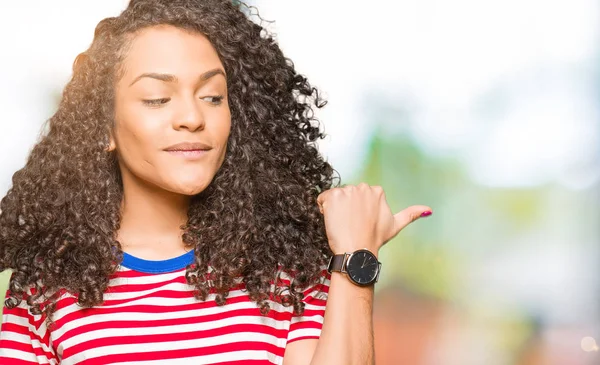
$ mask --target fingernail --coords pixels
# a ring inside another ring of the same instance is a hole
[[[432,211],[426,211],[422,213],[421,216],[422,217],[427,217],[431,215],[432,215]]]

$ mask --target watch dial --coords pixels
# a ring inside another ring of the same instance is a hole
[[[347,263],[346,268],[349,277],[358,284],[367,285],[374,281],[377,276],[379,268],[379,264],[375,256],[368,251],[364,250],[365,251],[356,251]]]

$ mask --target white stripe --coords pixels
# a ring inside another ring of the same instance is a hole
[[[191,295],[189,297],[179,298],[174,298],[154,296],[148,296],[145,298],[134,299],[140,296],[136,293],[130,293],[131,297],[129,301],[121,304],[108,305],[104,304],[95,308],[127,308],[132,306],[145,305],[173,306],[186,305],[198,303],[207,303],[214,302],[214,294],[209,296],[206,301],[203,302],[196,299]],[[57,321],[61,318],[67,315],[81,310],[81,307],[75,303],[62,308],[58,310],[54,313],[54,320]],[[247,293],[240,290],[231,291],[228,298],[247,296]],[[67,296],[73,298],[70,294]]]
[[[104,294],[104,300],[121,300],[144,296],[160,291],[169,290],[179,292],[190,292],[194,290],[194,287],[188,285],[177,282],[165,283],[164,284],[154,288],[142,291],[126,292],[109,292]]]
[[[26,344],[31,344],[31,336],[18,333],[17,333],[10,331],[2,331],[0,334],[0,339],[5,340],[15,341],[16,342]]]
[[[163,297],[157,295],[154,298],[178,300],[190,300],[197,302],[191,293],[194,289],[184,284],[176,283],[162,286],[154,289],[141,292],[110,293],[104,294],[104,300],[133,300],[140,297],[149,295],[159,291],[168,290],[174,292],[182,292],[189,293],[189,296],[184,298],[171,298],[167,296]],[[229,292],[228,298],[247,296],[247,292],[240,290],[233,290]],[[205,302],[215,301],[216,295],[214,294],[209,294]],[[123,304],[109,305],[103,305],[106,307],[117,307],[127,305],[127,303]]]
[[[239,325],[261,325],[280,330],[287,330],[290,324],[283,321],[277,321],[271,318],[255,316],[241,316],[239,317],[225,318],[220,320],[180,325],[149,327],[108,328],[104,328],[93,331],[82,333],[76,336],[70,337],[60,344],[60,348],[67,349],[72,346],[94,339],[101,339],[122,336],[140,336],[144,335],[177,334],[199,331],[208,331],[228,326]],[[249,332],[255,335],[261,334],[261,332]],[[130,316],[127,320],[132,320]],[[200,340],[205,342],[205,339]],[[269,335],[269,337],[276,338]]]
[[[324,305],[320,305],[314,304],[305,303],[305,310],[318,310],[323,311],[325,310],[325,306]]]
[[[276,341],[275,337],[262,334],[248,333],[236,333],[220,336],[211,337],[206,339],[148,343],[138,344],[128,344],[108,346],[90,349],[66,359],[66,361],[62,361],[62,365],[73,364],[81,361],[111,354],[143,353],[147,352],[168,351],[206,347],[226,344],[230,344],[243,341],[253,340],[265,343],[271,343],[281,348],[285,345],[285,339]],[[217,355],[217,360],[224,361],[228,360],[228,355],[233,353],[222,353]],[[264,351],[260,351],[263,355],[262,359],[267,356]]]
[[[320,337],[320,335],[321,331],[318,329],[308,328],[306,329],[300,329],[294,330],[289,332],[287,341],[288,340],[289,341],[293,340],[297,338],[310,336],[311,337],[315,336],[316,337]]]
[[[302,322],[314,322],[323,323],[324,317],[320,315],[312,315],[314,316],[310,316],[294,317],[292,318],[291,323],[294,324]]]
[[[154,284],[166,281],[172,280],[178,277],[186,278],[184,272],[170,272],[172,273],[157,274],[135,277],[125,277],[119,276],[114,278],[109,281],[109,286],[132,285]]]
[[[18,350],[11,349],[5,348],[0,348],[0,357],[4,357],[11,358],[23,361],[39,362],[37,363],[42,364],[48,364],[57,365],[56,361],[49,362],[46,356],[40,357],[35,356],[35,354]]]

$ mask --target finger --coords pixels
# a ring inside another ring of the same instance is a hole
[[[323,213],[324,215],[324,208],[323,206],[325,202],[325,200],[329,192],[329,190],[327,191],[325,191],[319,194],[317,198],[317,204],[322,215]]]
[[[337,195],[341,194],[344,190],[341,188],[332,188],[327,190],[320,193],[317,198],[317,203],[320,207],[324,207],[326,201],[331,197],[329,196],[334,197]]]
[[[419,205],[415,205],[407,208],[394,215],[395,225],[394,231],[394,235],[398,234],[399,232],[411,223],[422,217],[426,217],[432,214],[432,210],[429,206]]]

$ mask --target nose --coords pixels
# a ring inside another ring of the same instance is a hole
[[[173,124],[174,129],[178,130],[185,129],[193,132],[199,130],[203,129],[205,125],[205,121],[203,113],[199,101],[194,98],[189,98],[180,104],[180,111],[174,119]]]

